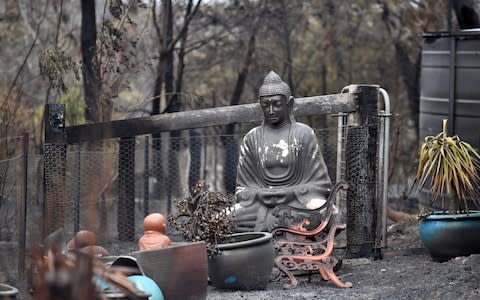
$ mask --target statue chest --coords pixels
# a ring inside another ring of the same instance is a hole
[[[287,173],[292,166],[293,152],[292,154],[288,143],[288,139],[279,139],[275,139],[265,140],[261,157],[263,162],[262,163],[263,167],[270,173],[277,176]]]

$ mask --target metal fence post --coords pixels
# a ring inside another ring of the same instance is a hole
[[[62,104],[47,104],[45,107],[45,142],[43,146],[44,168],[44,191],[45,195],[44,199],[43,208],[44,221],[42,234],[44,238],[50,233],[64,226],[66,198],[65,176],[66,166],[66,149],[67,151],[65,128],[65,106]]]
[[[29,138],[29,134],[25,133],[23,136],[23,168],[22,175],[23,179],[22,186],[22,199],[18,199],[18,251],[18,278],[19,286],[24,287],[25,273],[25,262],[26,240],[27,235],[26,234],[27,229],[26,227],[27,205],[28,193],[27,195],[28,173],[28,158]]]
[[[358,107],[357,111],[349,116],[349,125],[347,133],[346,160],[346,179],[350,186],[347,192],[347,257],[351,258],[368,257],[372,256],[374,249],[376,237],[377,217],[376,196],[376,170],[377,148],[377,136],[378,118],[377,105],[379,90],[379,86],[375,85],[349,85],[348,91],[355,94]]]

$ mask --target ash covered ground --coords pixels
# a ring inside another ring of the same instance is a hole
[[[342,267],[336,273],[342,281],[351,281],[354,287],[347,289],[339,289],[332,283],[321,280],[320,274],[314,274],[309,283],[308,276],[298,276],[299,284],[295,289],[285,289],[281,286],[287,281],[285,277],[279,282],[271,282],[264,291],[225,291],[209,286],[207,299],[212,300],[229,299],[227,300],[246,299],[260,300],[267,299],[436,299],[480,299],[480,255],[473,255],[466,257],[458,257],[446,262],[441,263],[433,261],[423,248],[418,235],[418,221],[408,221],[390,225],[388,232],[388,250],[384,252],[384,258],[376,260],[372,258],[348,259],[343,259]],[[15,247],[12,243],[0,244],[0,280],[15,285],[16,281],[16,252]],[[112,254],[119,255],[129,253],[136,250],[136,243],[114,243],[106,245]]]
[[[344,259],[341,269],[336,272],[342,281],[351,281],[354,287],[347,289],[339,289],[332,283],[321,280],[320,274],[314,274],[308,283],[308,276],[298,276],[299,283],[296,288],[288,290],[282,288],[282,284],[286,282],[286,277],[279,282],[271,282],[264,291],[221,291],[209,286],[208,300],[214,300],[227,299],[231,300],[240,299],[363,299],[471,299],[480,299],[480,255],[473,255],[466,257],[458,257],[449,261],[441,263],[433,261],[423,248],[418,235],[418,221],[408,221],[391,225],[388,230],[388,250],[384,252],[384,258],[377,260],[364,258],[356,259]]]

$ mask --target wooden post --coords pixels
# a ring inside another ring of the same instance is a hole
[[[358,111],[349,116],[348,124],[346,154],[346,179],[350,186],[347,192],[347,257],[351,258],[368,257],[372,256],[375,243],[377,213],[376,172],[378,115],[377,106],[379,86],[375,85],[352,85],[348,87],[348,91],[356,95],[355,99],[358,106]]]

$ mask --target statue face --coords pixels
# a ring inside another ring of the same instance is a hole
[[[266,123],[274,125],[280,125],[289,120],[289,113],[287,101],[286,97],[282,95],[275,95],[271,96],[264,96],[260,97],[260,104],[264,114],[264,118]]]

